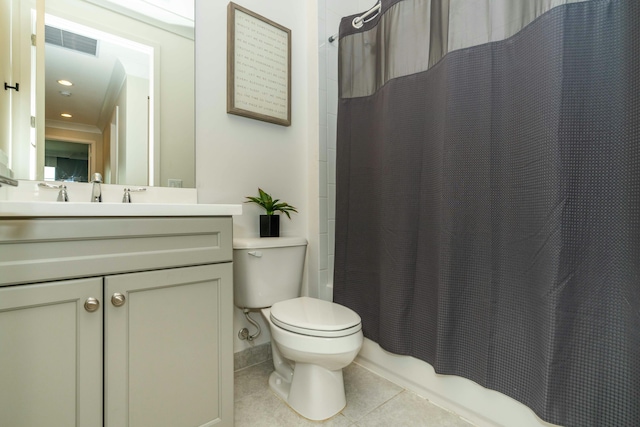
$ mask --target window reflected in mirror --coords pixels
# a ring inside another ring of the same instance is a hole
[[[87,182],[88,182],[89,172],[90,144],[51,140],[45,140],[45,160],[44,175],[45,181]]]

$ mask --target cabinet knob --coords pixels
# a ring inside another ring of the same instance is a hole
[[[94,312],[98,310],[100,306],[100,303],[98,299],[91,297],[85,301],[84,306],[85,310],[89,312]]]
[[[114,306],[119,307],[125,304],[125,299],[126,301],[125,295],[124,295],[120,293],[114,293],[111,298],[111,301]]]

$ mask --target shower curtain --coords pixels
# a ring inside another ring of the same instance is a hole
[[[521,401],[546,421],[567,426],[640,426],[640,3],[636,0],[382,0],[381,13],[358,30],[352,26],[353,16],[343,19],[340,28],[334,300],[355,310],[362,317],[364,335],[394,353],[412,356],[430,363],[438,373],[462,376]]]

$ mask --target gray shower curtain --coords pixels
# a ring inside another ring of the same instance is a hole
[[[339,87],[334,300],[355,310],[363,318],[364,335],[394,353],[413,356],[431,364],[438,373],[463,376],[524,403],[545,421],[568,426],[640,426],[640,3],[636,0],[383,0],[381,14],[358,30],[351,25],[352,15],[341,22],[339,46]]]

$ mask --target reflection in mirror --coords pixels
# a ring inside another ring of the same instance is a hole
[[[44,3],[46,13],[38,11],[44,22],[37,24],[44,47],[38,54],[37,71],[32,81],[38,82],[37,74],[43,75],[44,90],[31,90],[47,102],[39,110],[45,114],[36,114],[37,135],[32,143],[32,153],[15,157],[31,159],[31,176],[22,176],[26,168],[16,163],[16,179],[43,179],[45,166],[50,167],[44,140],[84,145],[88,154],[88,176],[95,172],[101,173],[107,183],[134,185],[170,185],[195,187],[194,128],[194,69],[193,0],[150,2],[143,0],[38,0],[39,8]],[[30,26],[29,17],[36,15],[22,13],[21,30]],[[71,81],[72,86],[63,86],[59,80]],[[82,179],[80,174],[73,174],[74,179]],[[178,9],[172,10],[172,3],[178,4]],[[146,9],[150,9],[154,16],[148,16]]]
[[[61,181],[88,182],[89,172],[89,145],[85,144],[52,140],[45,140],[45,156],[44,177],[45,181]]]
[[[45,14],[45,106],[46,128],[45,138],[50,141],[54,138],[59,141],[74,139],[76,143],[65,145],[71,148],[79,144],[86,145],[96,159],[87,176],[95,172],[101,173],[106,183],[137,185],[146,185],[154,180],[149,175],[148,158],[153,156],[153,105],[150,101],[153,93],[153,47],[145,45],[50,15]],[[50,166],[47,161],[47,143],[45,149],[45,167]],[[83,181],[84,175],[68,175]],[[95,135],[103,136],[96,140]]]

